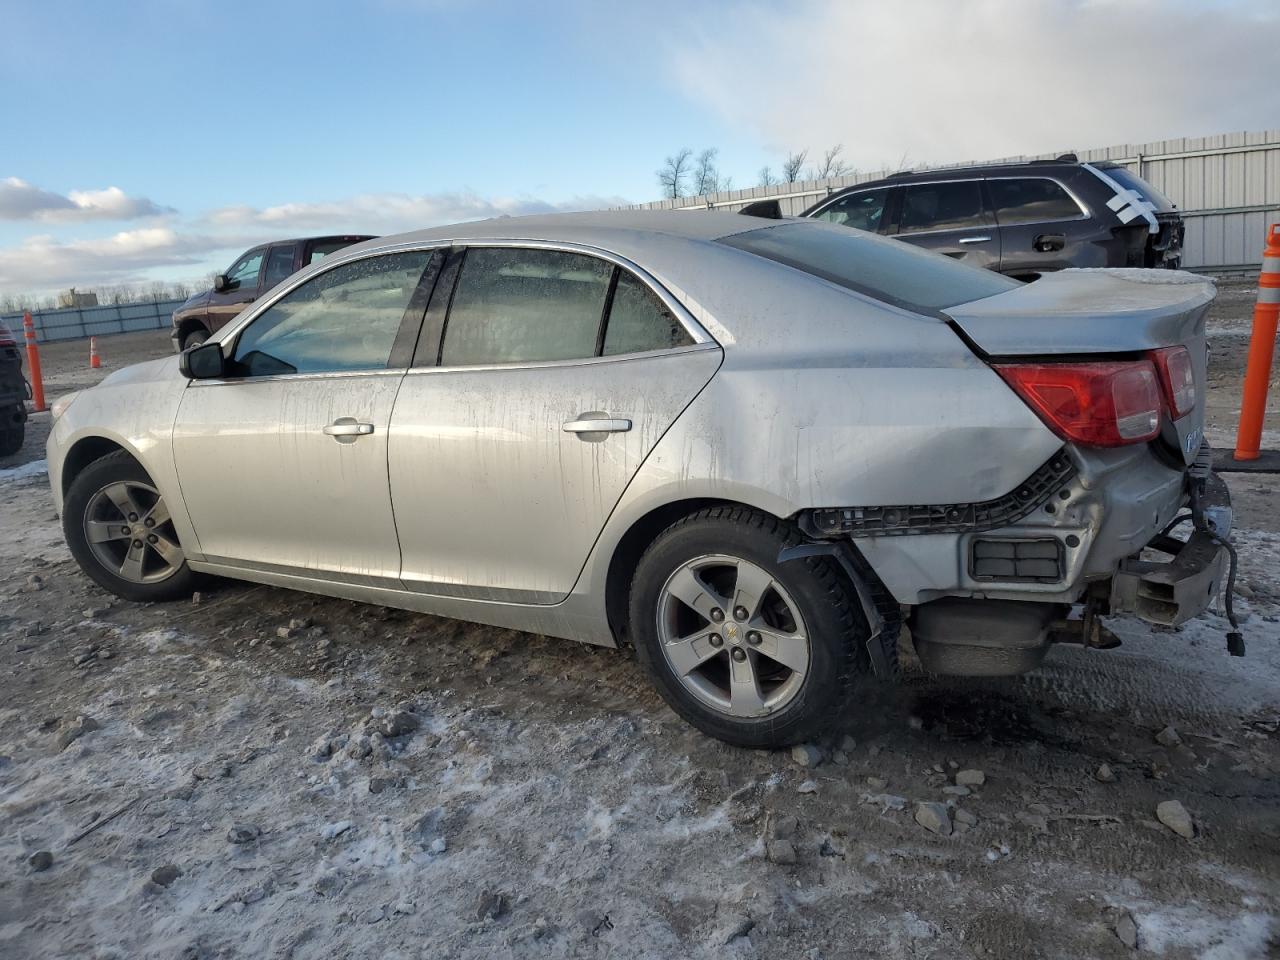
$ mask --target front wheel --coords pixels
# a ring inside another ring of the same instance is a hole
[[[847,711],[857,677],[866,671],[864,645],[869,632],[853,588],[837,565],[826,557],[813,557],[778,563],[779,551],[800,541],[791,525],[748,508],[714,507],[684,518],[664,531],[641,558],[632,586],[629,621],[638,657],[661,695],[679,715],[703,732],[735,745],[755,748],[782,747],[814,738]]]
[[[187,564],[172,521],[170,508],[140,464],[122,450],[93,462],[74,478],[67,493],[63,514],[63,527],[68,546],[83,571],[103,588],[127,600],[145,602],[177,599],[192,592],[197,577]]]
[[[184,351],[204,343],[208,340],[210,335],[209,331],[202,327],[193,330],[185,335],[181,341],[181,349]]]

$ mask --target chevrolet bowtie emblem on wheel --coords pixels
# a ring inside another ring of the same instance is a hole
[[[730,623],[724,629],[727,638],[733,641],[737,641],[739,631],[736,624]]]

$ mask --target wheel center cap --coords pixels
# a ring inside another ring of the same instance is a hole
[[[732,643],[738,643],[740,638],[740,632],[736,623],[726,623],[723,628],[726,638]]]

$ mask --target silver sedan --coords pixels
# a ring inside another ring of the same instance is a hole
[[[849,710],[859,678],[895,675],[899,625],[909,621],[918,655],[936,673],[1005,674],[1034,668],[1054,640],[1101,645],[1097,614],[1126,611],[1172,624],[1201,612],[1218,587],[1230,518],[1202,450],[1203,318],[1213,287],[1188,275],[1067,271],[1024,285],[888,239],[813,221],[765,221],[726,213],[630,212],[497,220],[428,230],[354,245],[295,275],[205,343],[179,356],[136,365],[58,403],[48,445],[50,478],[71,550],[88,577],[130,601],[158,601],[188,595],[201,575],[232,577],[606,645],[630,645],[671,707],[702,730],[736,744],[771,747],[812,737]],[[1185,543],[1166,534],[1185,506],[1194,516]],[[1149,543],[1176,555],[1171,563],[1133,560]]]

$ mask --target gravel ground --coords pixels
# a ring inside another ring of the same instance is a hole
[[[1274,477],[1233,475],[1248,658],[1228,659],[1218,611],[1174,631],[1114,620],[1124,646],[1109,652],[1056,649],[1041,670],[1011,680],[937,680],[909,667],[899,689],[867,689],[864,707],[814,749],[780,753],[738,751],[696,734],[665,709],[627,653],[258,586],[214,583],[191,603],[145,606],[115,602],[74,570],[44,489],[42,420],[36,418],[26,449],[0,469],[0,957],[187,958],[631,957],[936,958],[1280,957],[1280,515]],[[1221,298],[1210,326],[1215,363],[1209,398],[1210,439],[1233,435],[1250,298],[1242,292]],[[107,370],[88,372],[82,343],[44,349],[49,395],[86,385],[112,368],[169,351],[164,331],[100,339]]]

